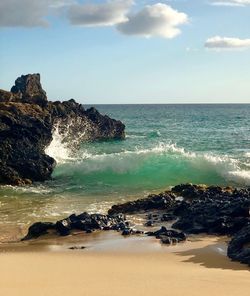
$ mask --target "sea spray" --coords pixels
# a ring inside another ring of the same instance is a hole
[[[185,149],[174,144],[164,143],[160,143],[151,149],[136,149],[133,151],[124,151],[117,153],[92,154],[88,153],[83,160],[79,160],[59,166],[54,174],[55,178],[69,178],[74,181],[79,185],[83,183],[86,185],[98,187],[98,183],[104,190],[113,186],[118,190],[131,189],[140,188],[140,190],[144,188],[148,189],[161,188],[165,186],[186,182],[216,184],[226,184],[230,182],[234,184],[250,185],[250,176],[249,171],[243,170],[244,164],[237,160],[233,159],[228,156],[219,156],[208,153],[187,152]]]
[[[64,136],[63,134],[60,134],[59,129],[59,123],[57,123],[54,128],[53,133],[53,137],[52,141],[45,151],[46,153],[47,154],[52,157],[56,160],[58,164],[68,162],[74,159],[70,156],[71,152],[69,147],[69,143],[63,141],[65,137]]]

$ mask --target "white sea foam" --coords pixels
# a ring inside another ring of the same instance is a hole
[[[220,156],[209,153],[190,152],[172,143],[160,143],[154,147],[146,149],[138,149],[112,153],[95,154],[91,154],[81,149],[77,155],[72,156],[70,145],[63,142],[64,138],[59,132],[58,126],[56,126],[53,135],[53,140],[49,147],[46,149],[46,153],[56,159],[58,164],[63,164],[67,163],[67,167],[64,166],[64,170],[69,171],[77,171],[84,175],[91,173],[109,171],[120,174],[134,172],[147,164],[156,165],[160,163],[167,165],[171,161],[176,160],[176,165],[181,163],[183,160],[188,166],[188,167],[203,173],[209,172],[214,173],[222,177],[223,179],[246,185],[250,185],[250,171],[246,170],[248,164],[244,164],[245,169],[242,169],[242,165],[239,161],[228,156]]]
[[[144,138],[146,138],[146,135],[140,135],[128,134],[127,133],[126,138],[129,139]]]
[[[52,157],[58,162],[56,163],[64,163],[73,160],[71,156],[70,155],[70,150],[67,143],[63,143],[63,138],[61,134],[59,132],[59,124],[57,124],[54,129],[53,134],[53,139],[49,146],[47,147],[45,151],[46,153],[47,154]]]
[[[243,184],[247,186],[249,186],[250,184],[250,171],[244,170],[240,170],[236,171],[232,171],[228,172],[228,177],[230,181],[231,178],[231,180],[241,184]]]

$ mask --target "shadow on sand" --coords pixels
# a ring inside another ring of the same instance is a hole
[[[185,251],[175,252],[175,254],[181,257],[187,257],[183,258],[182,262],[186,262],[198,264],[207,268],[216,268],[226,270],[231,270],[240,271],[244,270],[250,272],[250,268],[246,265],[231,261],[226,254],[227,247],[227,243],[223,242],[218,239],[214,244],[206,246],[200,248],[196,248]]]

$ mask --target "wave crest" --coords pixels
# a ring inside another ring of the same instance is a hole
[[[70,161],[59,166],[55,173],[55,177],[71,177],[79,183],[92,183],[96,182],[101,184],[123,186],[138,186],[143,188],[143,183],[146,188],[148,184],[150,188],[158,188],[179,183],[187,182],[213,184],[231,184],[250,185],[250,172],[244,168],[244,164],[226,155],[220,156],[209,153],[188,152],[185,149],[174,144],[166,143],[161,143],[149,149],[138,149],[113,153],[93,154],[87,153],[83,151],[75,158]]]

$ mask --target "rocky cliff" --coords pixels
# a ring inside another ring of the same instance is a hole
[[[53,138],[53,129],[56,127],[61,135],[65,142],[70,142],[76,147],[83,141],[103,140],[114,139],[124,139],[125,135],[125,126],[121,122],[102,115],[94,108],[85,110],[81,104],[76,103],[73,99],[63,102],[52,102],[48,101],[46,94],[41,85],[39,74],[30,74],[19,77],[16,81],[10,92],[2,90],[0,90],[0,183],[7,184],[21,185],[38,181],[44,181],[50,178],[56,163],[54,159],[45,154],[45,149],[51,142]]]

